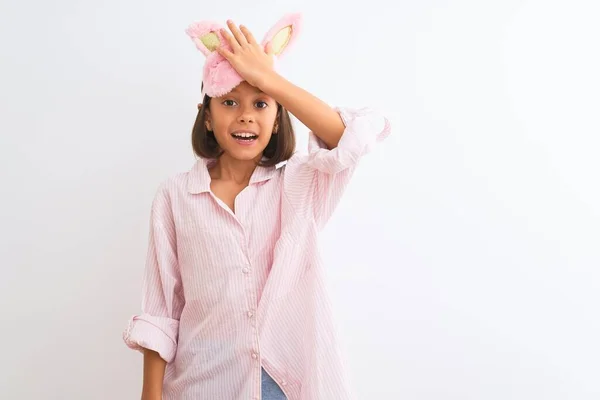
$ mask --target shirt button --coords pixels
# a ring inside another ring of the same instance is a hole
[[[282,380],[281,383],[284,387],[285,386],[287,385],[287,382],[284,380]]]
[[[247,315],[249,316],[247,317],[251,317],[250,318],[254,316],[254,313],[252,311],[248,311]]]
[[[242,269],[243,273],[247,274],[250,271],[249,268],[246,267]]]
[[[252,358],[255,359],[259,358],[258,357],[258,355],[257,354],[253,352],[252,354]]]

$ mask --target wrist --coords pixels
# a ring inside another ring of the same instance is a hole
[[[281,76],[274,70],[270,70],[264,74],[256,85],[260,90],[268,95],[272,95],[273,89],[277,87],[279,83],[277,82],[281,80]]]

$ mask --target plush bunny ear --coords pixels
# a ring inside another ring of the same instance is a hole
[[[262,41],[262,45],[266,47],[269,42],[271,42],[274,55],[280,58],[282,57],[296,40],[301,29],[302,17],[301,13],[295,13],[291,14],[287,14],[276,23],[267,33]]]
[[[220,30],[224,28],[221,24],[210,21],[204,21],[191,24],[185,31],[192,39],[198,49],[206,56],[212,54],[221,43],[226,43],[225,39],[221,36]]]

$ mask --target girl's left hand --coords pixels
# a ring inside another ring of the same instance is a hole
[[[269,42],[266,49],[265,49],[256,41],[252,34],[245,26],[241,25],[239,29],[230,19],[226,22],[233,35],[233,36],[223,28],[221,31],[222,35],[230,44],[232,51],[222,46],[217,48],[217,52],[227,59],[240,76],[251,85],[260,88],[269,75],[274,72],[273,65],[273,53]]]

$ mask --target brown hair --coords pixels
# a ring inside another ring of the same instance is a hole
[[[276,119],[278,128],[278,133],[272,135],[270,140],[263,152],[264,159],[258,164],[262,166],[273,166],[280,162],[288,160],[293,154],[295,150],[295,136],[289,112],[277,102],[277,115]],[[206,130],[205,121],[206,111],[210,105],[211,96],[205,95],[203,101],[202,106],[199,110],[192,131],[192,146],[195,154],[200,157],[207,158],[218,158],[223,152],[217,142],[213,131]]]

